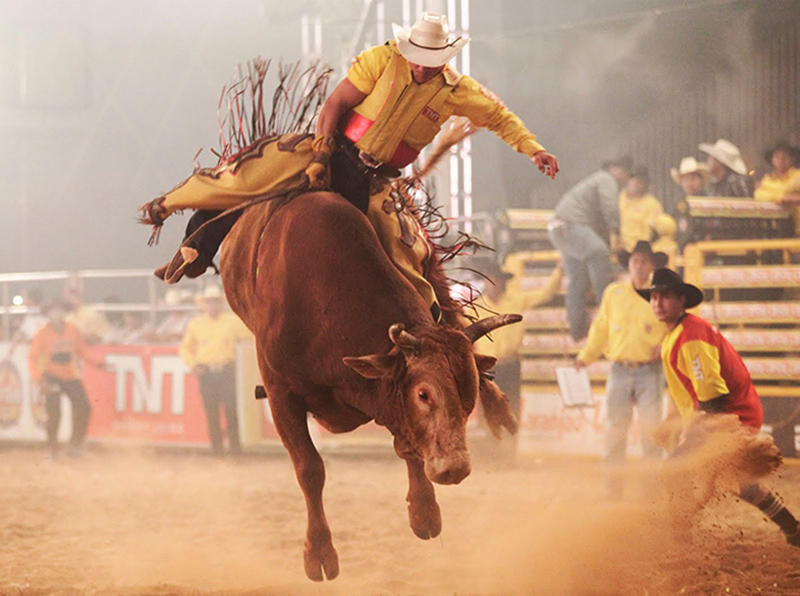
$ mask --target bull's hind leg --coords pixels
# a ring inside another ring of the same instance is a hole
[[[442,523],[440,509],[437,502],[433,485],[425,474],[423,461],[405,449],[395,439],[395,449],[398,455],[405,460],[407,466],[409,485],[407,496],[409,520],[410,526],[416,536],[425,540],[436,537],[441,533]]]
[[[303,399],[289,391],[271,386],[268,389],[270,407],[276,428],[293,463],[298,481],[305,497],[308,518],[304,557],[304,564],[307,577],[314,581],[323,581],[323,573],[328,580],[336,578],[339,572],[338,555],[332,543],[331,532],[325,515],[322,498],[322,494],[325,481],[325,470],[323,461],[310,437],[307,422],[307,413],[302,405]]]

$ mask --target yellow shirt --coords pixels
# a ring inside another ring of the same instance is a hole
[[[577,359],[586,364],[594,362],[603,354],[611,361],[648,362],[658,358],[661,343],[667,332],[666,325],[657,320],[649,303],[637,294],[630,279],[611,283],[604,291],[599,309],[595,318],[592,322],[585,347],[578,354]]]
[[[367,97],[353,111],[362,118],[366,132],[362,131],[356,146],[380,162],[389,163],[401,143],[407,145],[410,151],[418,152],[431,142],[444,124],[452,116],[467,117],[474,125],[491,130],[516,151],[531,156],[543,148],[518,117],[514,114],[490,91],[468,76],[462,75],[448,66],[437,76],[421,85],[413,81],[408,61],[400,54],[394,42],[364,50],[355,58],[346,78]]]
[[[251,334],[238,317],[232,313],[222,313],[214,318],[206,314],[199,315],[190,321],[182,340],[179,350],[180,355],[186,365],[190,368],[198,365],[213,366],[224,365],[234,361],[236,344],[239,340],[252,338]]]
[[[626,191],[622,191],[619,195],[620,227],[620,235],[623,246],[629,252],[633,249],[637,241],[643,240],[650,242],[653,234],[653,226],[657,217],[663,212],[663,208],[659,200],[651,194],[646,194],[639,198],[629,198]]]
[[[519,286],[519,277],[508,280],[506,290],[497,301],[492,301],[484,294],[476,304],[480,316],[484,317],[499,314],[515,313],[519,314],[552,300],[559,290],[563,275],[562,268],[556,268],[551,275],[546,286],[540,290],[524,291]],[[513,356],[517,353],[525,332],[524,324],[520,322],[502,327],[479,339],[476,344],[476,352],[501,359]]]
[[[771,174],[765,175],[754,192],[754,200],[761,201],[779,202],[787,193],[800,191],[800,169],[796,168],[790,168],[784,177],[778,178]],[[795,229],[796,233],[800,233],[800,204],[792,209],[792,214],[795,224]]]
[[[758,201],[768,201],[777,202],[781,200],[784,195],[793,191],[800,191],[800,169],[796,168],[790,168],[783,177],[777,177],[772,174],[766,174],[760,182],[754,193],[754,199]]]

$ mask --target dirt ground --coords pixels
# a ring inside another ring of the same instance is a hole
[[[788,546],[779,531],[754,508],[733,497],[715,499],[694,517],[665,504],[659,474],[630,467],[623,501],[606,501],[601,465],[596,461],[524,458],[511,468],[476,459],[472,475],[457,487],[437,487],[444,525],[442,536],[429,542],[416,539],[408,527],[405,503],[406,479],[404,463],[385,453],[367,456],[325,455],[328,477],[325,494],[327,512],[340,558],[341,574],[335,581],[316,584],[304,578],[302,559],[306,509],[288,459],[283,455],[248,456],[237,462],[196,454],[164,453],[92,448],[82,458],[48,461],[43,450],[7,447],[0,450],[0,596],[71,595],[391,596],[502,596],[525,595],[570,596],[632,596],[745,594],[800,595],[800,549]],[[789,465],[765,481],[800,513],[800,467]]]

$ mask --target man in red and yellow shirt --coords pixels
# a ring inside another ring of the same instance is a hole
[[[743,425],[757,432],[763,423],[763,412],[760,400],[744,362],[729,342],[708,321],[685,311],[702,303],[703,293],[698,287],[684,282],[678,274],[668,269],[659,269],[654,272],[651,288],[636,291],[650,303],[656,318],[667,325],[668,333],[662,345],[662,360],[669,391],[678,414],[686,426],[696,411],[735,414]],[[786,508],[778,496],[757,483],[741,487],[740,497],[758,507],[778,525],[791,545],[800,546],[800,528],[797,520]]]
[[[79,368],[81,359],[97,367],[104,367],[103,361],[96,358],[88,349],[82,334],[75,325],[66,321],[69,305],[65,300],[55,300],[46,307],[45,312],[49,322],[39,329],[33,336],[28,356],[29,371],[33,381],[39,384],[40,389],[45,398],[47,440],[52,459],[58,456],[58,440],[57,435],[61,417],[61,394],[67,395],[72,407],[72,434],[69,455],[74,457],[79,456],[86,433],[91,413],[91,407],[82,382]]]

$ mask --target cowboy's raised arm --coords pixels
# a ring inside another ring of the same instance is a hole
[[[542,173],[554,178],[560,169],[557,157],[546,151],[542,145],[537,142],[535,135],[530,132],[520,118],[508,109],[502,101],[492,92],[469,76],[462,76],[454,93],[458,105],[455,114],[466,117],[476,126],[488,128],[516,151],[527,155]]]

